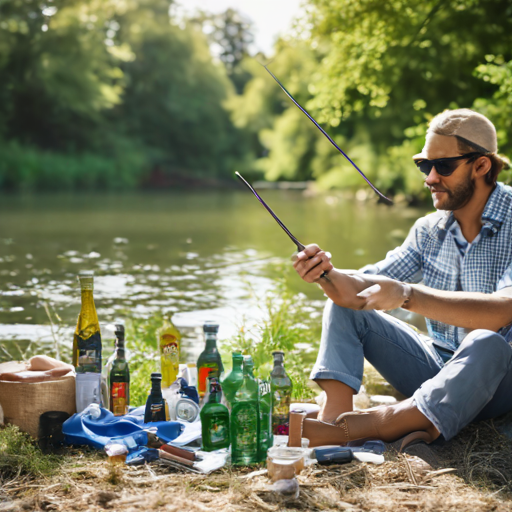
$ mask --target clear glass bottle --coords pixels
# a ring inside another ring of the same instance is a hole
[[[209,381],[210,388],[208,401],[203,407],[200,413],[202,432],[202,449],[208,452],[224,448],[228,448],[230,444],[230,427],[229,412],[226,406],[220,403],[221,397],[221,388],[217,378],[211,378]]]
[[[206,322],[203,327],[205,338],[205,348],[197,360],[198,382],[198,391],[201,398],[206,394],[207,377],[216,377],[221,379],[224,371],[222,360],[217,348],[217,336],[219,325],[214,322]]]
[[[120,324],[116,324],[115,328],[116,342],[114,356],[109,374],[109,395],[110,409],[116,417],[127,414],[130,401],[130,376],[129,367],[125,353],[125,335],[124,326]]]
[[[259,415],[258,392],[258,384],[253,375],[253,363],[251,358],[247,357],[244,361],[243,372],[243,381],[235,396],[231,414],[231,445],[232,443],[231,456],[232,464],[239,465],[250,465],[258,462]]]
[[[232,353],[232,370],[227,376],[222,383],[222,387],[224,394],[225,398],[231,408],[236,392],[240,387],[243,381],[243,355],[239,353]]]
[[[162,377],[160,373],[151,373],[151,377],[152,387],[146,403],[144,419],[144,423],[156,422],[159,421],[169,421],[169,416],[168,407],[166,402],[162,395],[161,384]]]
[[[176,380],[179,370],[180,348],[181,335],[179,331],[174,325],[170,319],[165,319],[163,325],[158,332],[158,342],[160,351],[162,380],[162,388],[167,388]]]
[[[274,435],[289,435],[289,413],[292,391],[292,383],[285,370],[283,365],[284,359],[284,352],[280,351],[276,351],[272,353],[274,360],[274,366],[271,375],[272,409],[272,430]]]
[[[81,289],[81,307],[74,335],[72,361],[77,373],[96,373],[101,374],[102,366],[102,349],[100,327],[93,297],[94,277],[94,271],[83,271],[79,273],[79,278]]]

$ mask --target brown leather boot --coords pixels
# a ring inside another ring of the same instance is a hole
[[[377,439],[387,442],[395,441],[404,436],[408,444],[414,440],[420,439],[429,443],[436,439],[440,434],[431,422],[416,408],[411,399],[409,399],[392,406],[382,406],[362,411],[355,411],[341,414],[333,424],[326,423],[316,420],[304,419],[302,436],[309,439],[311,447],[333,444],[345,444],[349,442],[370,438]]]

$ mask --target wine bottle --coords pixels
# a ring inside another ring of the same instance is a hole
[[[206,392],[207,377],[216,377],[221,380],[224,370],[222,360],[217,348],[217,336],[219,325],[213,322],[206,322],[203,327],[205,338],[205,348],[197,360],[198,380],[198,391],[201,398]]]
[[[73,348],[72,361],[77,373],[101,373],[102,349],[100,327],[93,297],[94,271],[82,271],[79,275],[81,290],[81,309],[79,314],[73,342]]]
[[[289,413],[292,390],[292,383],[285,370],[283,363],[285,354],[281,351],[276,351],[272,353],[274,360],[274,367],[271,373],[272,410],[272,429],[274,435],[289,435]]]
[[[120,324],[116,324],[116,328],[115,332],[116,338],[116,345],[114,357],[109,375],[109,386],[110,408],[114,415],[118,416],[127,414],[130,401],[130,376],[128,363],[125,354],[125,337],[124,326]]]

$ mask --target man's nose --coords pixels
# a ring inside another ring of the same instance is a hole
[[[429,185],[437,183],[439,183],[441,178],[436,169],[434,165],[432,167],[429,174],[428,175],[425,179],[426,184]]]

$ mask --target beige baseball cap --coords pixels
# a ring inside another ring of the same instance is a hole
[[[488,153],[497,153],[498,149],[496,130],[492,122],[483,115],[469,109],[457,109],[455,110],[447,110],[439,114],[432,119],[427,130],[427,137],[431,134],[436,134],[448,136],[457,136],[473,144],[478,146]],[[427,158],[423,152],[413,156],[413,159]]]

